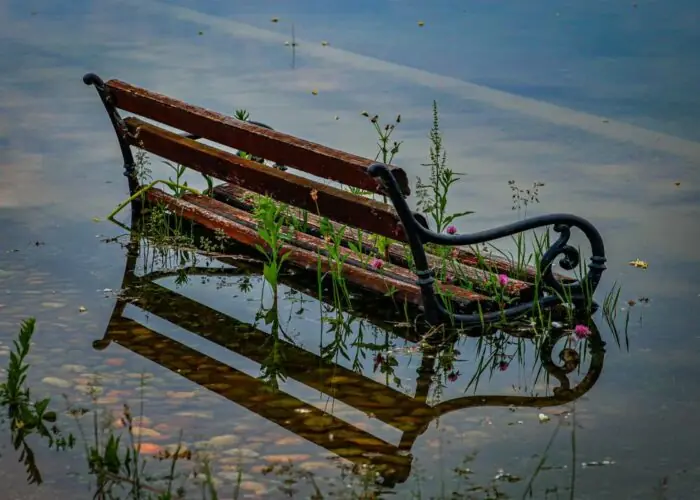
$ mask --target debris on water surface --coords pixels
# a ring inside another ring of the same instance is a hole
[[[605,460],[599,461],[582,462],[582,468],[601,466],[606,466],[613,465],[616,463],[614,460],[606,459]]]
[[[494,477],[495,480],[498,480],[510,482],[517,482],[521,480],[522,479],[518,476],[513,475],[509,473],[505,473],[503,469],[499,469],[497,473]]]
[[[80,313],[83,313],[87,311],[87,308],[84,306],[80,306],[78,310],[79,310]]]
[[[630,265],[637,268],[646,269],[648,268],[648,263],[637,258],[637,259],[634,260],[629,262],[629,266]]]
[[[538,416],[540,423],[548,422],[552,418],[547,415],[543,413],[540,413]]]

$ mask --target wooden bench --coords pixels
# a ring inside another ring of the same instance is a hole
[[[580,308],[593,305],[592,297],[605,266],[604,246],[599,233],[588,221],[574,215],[558,214],[536,217],[472,235],[442,235],[429,230],[425,217],[410,210],[406,199],[410,194],[408,178],[402,169],[327,147],[199,107],[114,79],[104,83],[96,74],[85,74],[83,82],[96,88],[118,137],[131,194],[141,190],[131,146],[136,147],[224,182],[207,194],[189,193],[175,197],[153,186],[144,193],[146,203],[163,205],[175,213],[251,247],[264,245],[253,210],[260,194],[290,206],[290,210],[304,220],[303,230],[286,230],[281,253],[288,254],[288,263],[308,270],[329,272],[337,263],[329,252],[323,226],[342,231],[342,275],[346,280],[366,290],[381,294],[391,293],[394,298],[421,307],[429,325],[450,321],[463,326],[491,323],[529,313],[538,305],[546,308],[566,300]],[[550,225],[560,236],[543,254],[538,269],[532,267],[516,268],[505,259],[480,255],[465,247]],[[553,273],[552,264],[559,257],[562,268],[573,271],[579,263],[579,252],[568,244],[571,226],[580,228],[591,243],[592,257],[585,276],[578,280]],[[199,143],[200,138],[290,167],[287,171],[273,168],[221,148]],[[435,274],[444,260],[425,249],[427,244],[454,246],[448,270]],[[392,205],[349,191],[349,187],[388,197]],[[370,234],[386,238],[391,242],[380,256]],[[118,109],[149,119],[150,123],[136,117],[121,118]],[[494,294],[501,273],[509,277],[506,284]],[[183,132],[177,133],[156,125],[152,121]],[[134,209],[138,209],[140,201],[134,199]],[[382,260],[370,265],[370,258]]]

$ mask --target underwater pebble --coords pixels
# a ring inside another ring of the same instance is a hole
[[[241,440],[238,436],[231,434],[227,435],[222,435],[214,437],[205,442],[210,446],[217,448],[235,445]]]
[[[299,465],[299,468],[308,472],[317,472],[321,470],[327,470],[332,471],[336,468],[333,464],[325,462],[317,461],[307,461]]]
[[[211,419],[213,418],[213,414],[209,412],[186,411],[185,411],[175,413],[176,416],[188,418],[192,418]]]
[[[163,451],[163,447],[153,443],[146,442],[136,446],[141,454],[151,455],[155,455]]]
[[[263,495],[268,491],[266,486],[261,483],[250,481],[242,481],[239,486],[241,490],[251,491],[257,495]]]
[[[266,461],[274,463],[283,463],[299,461],[305,461],[310,459],[310,455],[304,454],[291,454],[287,455],[281,454],[279,455],[268,455],[261,457]]]
[[[115,367],[119,367],[125,364],[126,360],[123,358],[110,358],[106,360],[105,360],[104,364],[108,366]]]
[[[281,446],[302,444],[304,440],[300,438],[295,436],[289,436],[277,440],[276,439],[275,444]]]
[[[53,309],[65,307],[66,303],[54,302],[43,302],[40,304],[42,307],[49,308],[55,308]]]
[[[196,391],[167,391],[166,394],[167,397],[175,399],[187,399],[192,398],[196,396]]]
[[[72,364],[65,364],[61,366],[62,370],[70,372],[79,373],[83,372],[87,369],[84,365]]]
[[[42,382],[49,385],[60,388],[67,388],[72,387],[73,384],[70,381],[55,377],[45,377]]]
[[[224,451],[223,454],[236,457],[247,458],[256,458],[260,456],[258,453],[250,449],[244,448],[235,448]]]
[[[135,437],[140,437],[159,438],[163,435],[156,430],[145,427],[132,426],[132,432]]]

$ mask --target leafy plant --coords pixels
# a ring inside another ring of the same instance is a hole
[[[428,182],[424,183],[419,176],[417,180],[416,193],[418,200],[418,208],[431,217],[436,227],[436,232],[442,232],[458,218],[473,213],[473,211],[465,211],[451,214],[447,213],[448,194],[451,188],[464,174],[456,173],[447,166],[447,154],[443,145],[442,134],[440,130],[437,102],[433,100],[433,124],[429,134],[431,144],[430,151],[430,162],[422,165],[430,167],[430,174]]]
[[[30,365],[26,363],[26,358],[29,353],[36,322],[34,318],[30,318],[22,322],[18,337],[13,342],[14,349],[10,353],[7,380],[0,385],[0,404],[8,410],[13,445],[16,450],[21,450],[20,459],[24,463],[30,483],[42,483],[42,477],[34,459],[34,453],[25,439],[32,434],[37,434],[42,437],[48,439],[49,447],[61,450],[74,445],[75,441],[73,435],[63,436],[55,424],[57,417],[56,412],[49,410],[50,398],[32,401],[29,388],[25,384]]]
[[[259,236],[267,244],[267,250],[258,244],[255,248],[259,251],[266,257],[267,261],[264,265],[263,274],[267,282],[276,290],[278,283],[278,277],[282,266],[289,256],[288,253],[281,254],[283,242],[282,241],[282,230],[285,219],[285,206],[277,203],[269,198],[265,197],[261,197],[256,205],[254,214],[257,222],[257,231]]]

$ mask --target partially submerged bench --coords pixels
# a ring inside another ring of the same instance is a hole
[[[361,288],[420,306],[429,325],[449,321],[466,326],[488,323],[526,314],[538,305],[545,308],[568,300],[578,307],[592,304],[592,297],[605,266],[604,246],[600,234],[588,221],[570,214],[556,214],[536,217],[470,235],[441,235],[429,229],[425,217],[412,211],[405,199],[411,194],[405,171],[202,108],[117,80],[103,81],[95,74],[86,74],[82,81],[95,87],[107,111],[118,138],[131,194],[141,190],[131,150],[133,146],[225,182],[206,194],[189,193],[175,197],[153,186],[143,194],[148,203],[161,204],[175,213],[251,247],[264,245],[253,213],[258,195],[264,195],[297,209],[297,215],[304,220],[303,230],[288,229],[281,251],[293,265],[316,272],[319,263],[324,273],[336,268],[322,226],[344,229],[340,251],[343,277]],[[480,255],[464,248],[549,225],[561,235],[541,257],[538,267],[515,267],[505,259]],[[590,242],[592,254],[586,275],[576,280],[553,273],[552,265],[558,257],[562,268],[573,271],[579,264],[579,251],[568,244],[572,226],[581,229]],[[291,170],[277,169],[214,146],[199,143],[200,138],[287,166]],[[426,250],[426,244],[454,246],[450,267],[435,276],[443,261],[437,255]],[[380,256],[368,235],[379,235],[392,241]],[[349,191],[347,187],[387,196],[392,205]],[[121,118],[119,109],[150,120],[135,117]],[[183,132],[177,133],[155,125],[153,121]],[[492,293],[500,281],[502,288]]]

